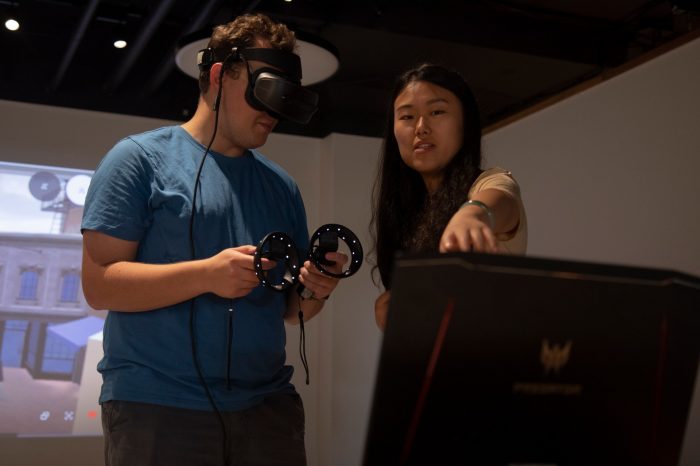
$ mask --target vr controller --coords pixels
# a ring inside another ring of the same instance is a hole
[[[306,257],[324,274],[337,278],[346,278],[354,274],[360,269],[363,259],[363,251],[361,243],[355,234],[346,227],[338,224],[325,224],[317,229],[312,235]],[[254,261],[255,273],[262,285],[276,291],[285,291],[298,282],[299,273],[303,262],[293,241],[289,236],[281,232],[272,232],[265,236],[259,243],[254,254]],[[339,251],[339,241],[343,241],[350,253],[350,260],[347,268],[339,272],[329,269],[336,263],[325,258],[326,253]],[[262,258],[273,260],[277,263],[276,267],[267,271],[262,269]],[[311,292],[301,285],[296,289],[303,299],[311,297]]]

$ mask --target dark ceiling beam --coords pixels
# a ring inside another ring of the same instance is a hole
[[[107,91],[113,91],[117,89],[131,69],[153,35],[175,2],[175,0],[163,0],[157,5],[156,9],[143,26],[139,32],[132,46],[128,47],[129,51],[115,71],[105,87]]]
[[[260,2],[260,0],[252,0],[248,5],[248,6],[243,9],[242,12],[243,14],[250,13],[257,7]]]
[[[175,65],[175,49],[171,54],[167,55],[158,67],[158,71],[144,88],[141,94],[146,95],[156,91],[168,77],[172,71]],[[187,30],[179,38],[185,37],[198,31],[203,29],[213,16],[213,13],[218,6],[221,0],[209,0],[205,6],[201,10],[196,19],[191,24]],[[253,0],[242,10],[242,14],[252,12],[260,2],[260,0]]]
[[[143,92],[144,96],[157,90],[171,73],[175,65],[175,55],[176,51],[174,48],[171,52],[165,56],[157,70],[158,70],[144,88]],[[197,31],[202,29],[207,23],[221,0],[209,0],[199,13],[195,19],[181,37],[184,37]]]
[[[49,86],[49,91],[54,91],[59,87],[72,60],[84,36],[88,26],[92,20],[95,14],[95,12],[101,0],[91,0],[83,13],[79,24],[72,36],[67,49],[63,56],[57,72]]]
[[[532,11],[526,12],[512,8],[499,2],[455,2],[450,9],[430,9],[426,6],[393,6],[388,3],[373,11],[369,8],[349,7],[336,4],[332,7],[299,9],[287,8],[281,4],[266,4],[264,11],[281,21],[301,25],[334,23],[339,25],[360,27],[400,34],[415,36],[418,30],[422,37],[459,43],[471,46],[488,48],[591,65],[609,65],[621,61],[626,53],[629,40],[624,22],[615,22],[542,10],[539,15]]]

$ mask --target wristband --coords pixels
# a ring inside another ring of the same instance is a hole
[[[316,297],[315,294],[312,293],[310,297],[307,298],[307,299],[315,301],[324,301],[329,299],[330,295],[327,296],[322,298]]]
[[[307,288],[303,287],[302,288],[298,288],[297,290],[302,289],[302,291],[298,293],[303,300],[310,300],[317,301],[326,300],[330,297],[330,293],[328,296],[321,298],[317,297],[314,292]]]
[[[480,201],[476,200],[468,200],[460,206],[460,208],[471,205],[480,207],[484,211],[488,218],[488,222],[491,229],[494,230],[495,222],[493,213],[491,209],[484,203]]]

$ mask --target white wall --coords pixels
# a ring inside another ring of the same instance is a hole
[[[490,163],[510,168],[521,183],[531,229],[528,253],[533,255],[669,268],[700,275],[700,183],[698,179],[700,166],[700,38],[592,88],[487,135],[485,139],[485,153]]]
[[[153,119],[30,104],[0,100],[0,159],[4,161],[87,169],[93,169],[105,153],[119,140],[128,135],[171,124],[169,121]]]
[[[700,40],[696,40],[633,70],[492,133],[485,138],[485,153],[489,165],[500,165],[513,171],[521,185],[530,223],[530,255],[669,268],[700,275],[700,218],[698,214],[700,159],[700,92]],[[322,314],[307,325],[307,353],[311,368],[311,386],[303,385],[303,369],[298,362],[298,326],[288,331],[288,356],[298,370],[294,380],[304,399],[307,415],[307,434],[310,466],[355,466],[360,463],[381,336],[374,325],[373,302],[378,292],[369,278],[370,265],[366,263],[358,274],[341,283]],[[298,181],[307,207],[310,232],[325,222],[341,223],[352,229],[361,239],[367,253],[371,246],[368,235],[370,191],[380,143],[378,139],[334,134],[322,140],[286,135],[272,135],[262,152],[285,167]],[[125,135],[169,123],[161,121],[0,101],[0,160],[92,169],[113,143]],[[93,446],[89,454],[79,449],[53,456],[52,464],[67,456],[73,459],[69,464],[98,464],[100,451]],[[687,465],[700,456],[700,452],[689,451]],[[29,451],[11,452],[3,444],[4,454],[27,455]]]
[[[529,255],[664,268],[700,276],[700,86],[700,38],[599,85],[493,132],[485,138],[485,153],[490,164],[503,166],[513,171],[521,185],[530,227]],[[696,383],[681,466],[700,465],[700,383]]]
[[[356,274],[340,283],[332,298],[331,307],[325,311],[318,321],[323,340],[321,346],[323,357],[321,368],[323,379],[319,425],[321,441],[317,465],[355,466],[360,464],[366,426],[368,420],[381,334],[374,323],[373,304],[378,292],[370,277],[371,265],[366,262]],[[339,223],[351,229],[360,239],[366,257],[371,247],[369,232],[371,188],[380,141],[372,138],[333,134],[323,141],[321,193],[323,200],[321,214],[323,223]]]

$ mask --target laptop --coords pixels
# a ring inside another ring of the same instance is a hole
[[[700,351],[700,278],[671,271],[526,257],[457,253],[438,255],[405,255],[396,259],[387,326],[384,333],[363,460],[364,465],[494,465],[513,466],[611,465],[678,466],[695,381]]]

